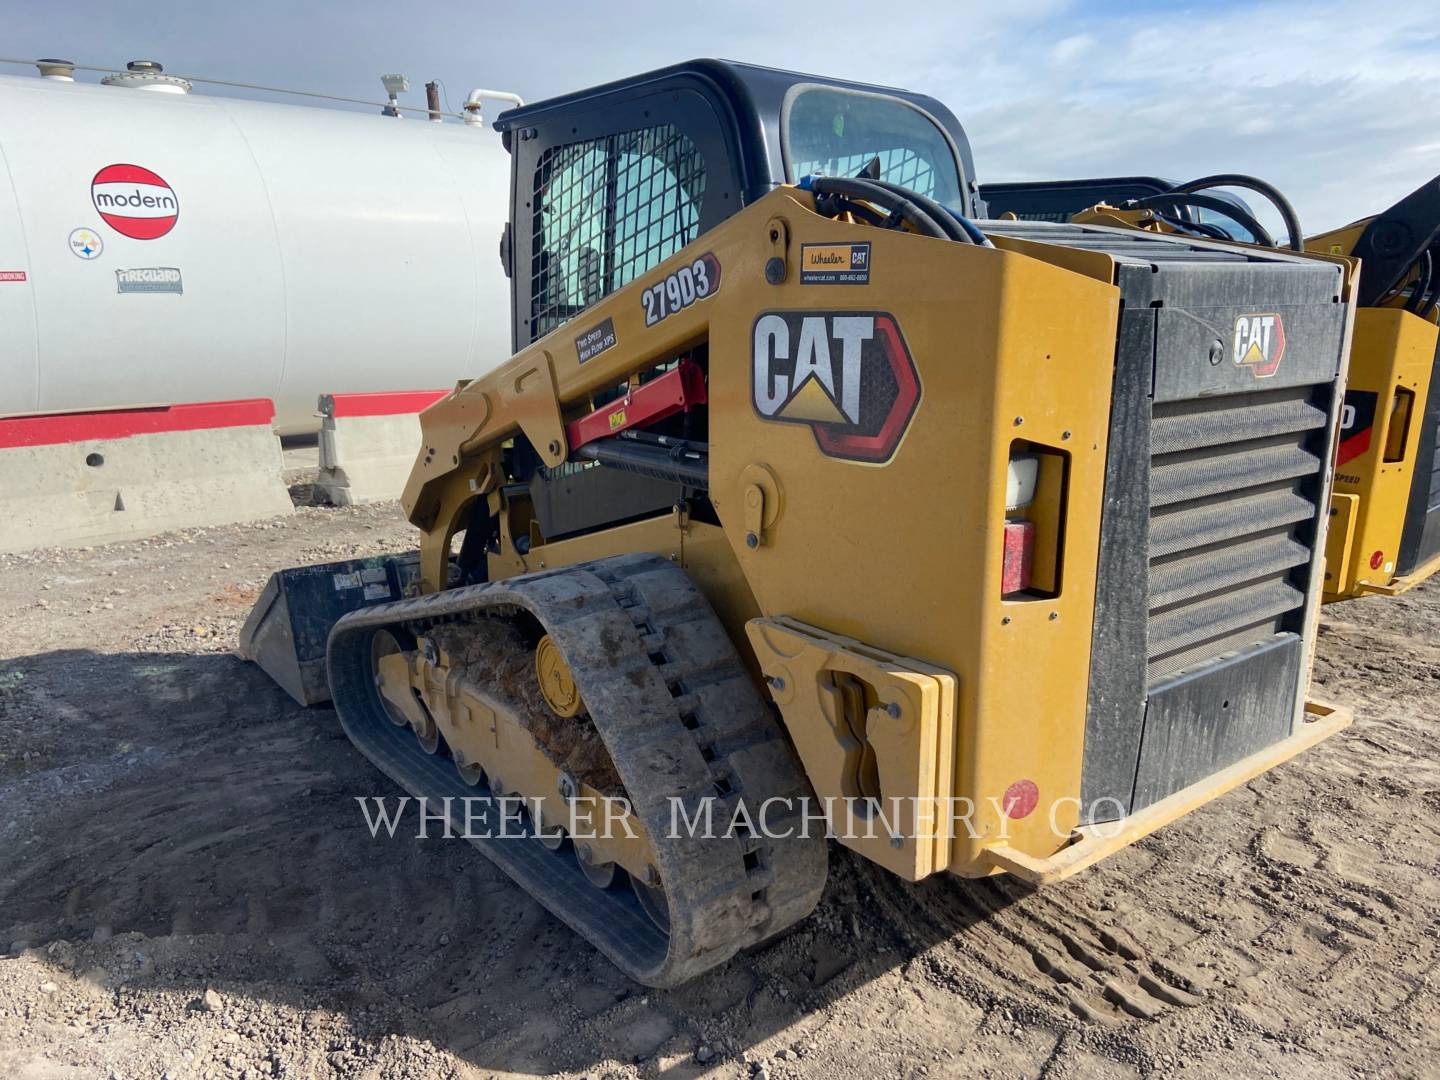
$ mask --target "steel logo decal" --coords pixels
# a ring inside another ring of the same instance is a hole
[[[1279,367],[1285,350],[1285,335],[1281,315],[1274,313],[1242,315],[1236,319],[1232,355],[1236,366],[1248,367],[1255,378],[1266,378],[1274,375]]]
[[[919,376],[895,317],[887,312],[763,312],[753,325],[752,400],[757,413],[766,420],[809,425],[820,450],[828,456],[869,463],[885,463],[893,456],[920,402],[921,388]]]
[[[96,259],[104,252],[104,242],[100,235],[92,229],[80,227],[72,230],[68,238],[68,245],[73,254],[82,259],[88,261]]]
[[[156,173],[141,166],[120,163],[108,165],[97,172],[92,181],[92,203],[105,223],[123,236],[140,240],[152,240],[164,236],[176,225],[179,211],[178,198],[168,183]]]

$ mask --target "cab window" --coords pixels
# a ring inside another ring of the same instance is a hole
[[[900,99],[884,95],[822,87],[806,87],[796,92],[789,103],[782,131],[789,181],[793,183],[808,175],[855,176],[878,158],[880,178],[910,189],[957,210],[963,210],[960,177],[952,145],[937,125],[921,110]]]

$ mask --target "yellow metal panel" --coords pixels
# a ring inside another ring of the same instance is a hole
[[[1437,326],[1427,320],[1396,308],[1363,308],[1356,312],[1347,390],[1347,426],[1342,426],[1334,483],[1334,492],[1357,497],[1350,509],[1352,536],[1345,564],[1330,561],[1336,545],[1327,543],[1326,601],[1345,599],[1388,586],[1393,578],[1416,461],[1437,339]],[[1397,429],[1408,414],[1409,422],[1403,433]],[[1373,412],[1373,421],[1366,428],[1363,417]],[[1408,395],[1408,408],[1397,407]],[[1332,516],[1332,528],[1341,523]]]
[[[495,580],[540,570],[572,565],[632,552],[651,552],[679,562],[681,549],[681,533],[673,515],[668,514],[573,538],[533,547],[524,555],[514,554],[507,544],[507,554],[489,556],[490,579]]]
[[[1406,575],[1394,577],[1388,585],[1369,587],[1366,591],[1379,595],[1395,596],[1403,594],[1418,586],[1440,571],[1440,555],[1436,555]]]
[[[1331,496],[1328,528],[1326,538],[1324,601],[1342,598],[1349,593],[1351,586],[1350,570],[1356,519],[1356,510],[1360,500],[1358,495],[1335,492]]]
[[[1350,710],[1328,703],[1309,699],[1305,704],[1303,720],[1292,735],[1120,821],[1076,829],[1072,844],[1050,858],[1036,858],[1009,845],[995,845],[986,852],[986,859],[994,870],[1003,870],[1039,886],[1056,883],[1084,869],[1348,727],[1354,720]]]
[[[782,285],[755,288],[736,318],[721,318],[722,294],[710,330],[711,496],[762,613],[787,616],[900,656],[913,657],[958,675],[956,793],[976,807],[952,853],[952,866],[973,864],[983,847],[1003,835],[1036,854],[1050,854],[1066,841],[1079,803],[1065,803],[1053,830],[1044,811],[1014,822],[1001,813],[1006,790],[1018,780],[1035,783],[1043,806],[1079,795],[1101,501],[1119,291],[1104,281],[1040,261],[1047,256],[1071,262],[1075,253],[1048,245],[1029,245],[1035,256],[882,232],[796,213],[785,216],[792,244],[871,242],[869,289],[801,284],[793,270]],[[886,464],[862,464],[826,456],[809,424],[768,421],[752,401],[752,332],[760,312],[845,312],[881,310],[894,316],[921,376],[921,398],[901,444]],[[1005,603],[1000,594],[1007,467],[1013,439],[1022,437],[1070,454],[1062,594],[1053,599]],[[752,465],[768,466],[784,491],[784,506],[757,547],[746,546],[744,476]],[[760,266],[742,267],[726,281],[762,282]]]
[[[945,867],[950,855],[950,814],[954,764],[956,681],[952,674],[789,619],[754,619],[745,627],[774,698],[783,713],[807,773],[839,842],[903,877],[915,881]],[[856,709],[848,709],[835,677],[851,675],[868,690]],[[861,772],[866,756],[874,761],[878,791],[867,791]]]

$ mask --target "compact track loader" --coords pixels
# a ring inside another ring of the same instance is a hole
[[[1335,230],[1303,238],[1286,204],[1292,228],[1291,245],[1312,252],[1360,258],[1351,361],[1345,394],[1326,549],[1324,600],[1330,602],[1371,594],[1395,595],[1413,588],[1440,570],[1440,394],[1430,395],[1440,355],[1440,179],[1436,177],[1380,213]],[[1086,222],[1273,245],[1246,206],[1216,190],[1217,181],[1253,179],[1224,175],[1177,186],[1149,176],[985,186],[983,194],[992,213],[1011,213],[1022,219]]]
[[[904,878],[1011,873],[1038,884],[1071,874],[1344,727],[1347,713],[1307,700],[1333,451],[1354,299],[1350,261],[1100,226],[980,220],[966,134],[943,104],[912,93],[718,61],[697,61],[504,113],[497,122],[513,159],[512,215],[501,252],[512,279],[515,355],[421,414],[423,443],[402,501],[420,536],[418,553],[286,570],[274,576],[243,631],[243,649],[303,703],[332,699],[348,736],[409,793],[466,805],[471,842],[636,980],[661,987],[688,979],[805,917],[826,881],[826,834]]]

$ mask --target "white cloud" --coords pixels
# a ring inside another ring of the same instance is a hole
[[[1054,45],[1051,50],[1051,56],[1057,63],[1064,64],[1072,62],[1089,53],[1096,43],[1094,38],[1088,34],[1080,34],[1063,38]]]
[[[1049,65],[1028,67],[1019,79],[1010,64],[991,64],[979,81],[957,69],[949,74],[952,85],[968,84],[972,106],[963,112],[983,179],[1066,177],[1145,173],[1185,178],[1221,171],[1254,173],[1276,184],[1295,202],[1309,231],[1321,230],[1381,209],[1440,172],[1430,125],[1440,109],[1440,93],[1432,85],[1440,54],[1433,10],[1376,8],[1347,0],[1276,2],[1100,19],[1093,32],[1102,43],[1067,67],[1059,63],[1061,35]],[[1027,29],[1030,50],[1045,49],[1045,26]]]

